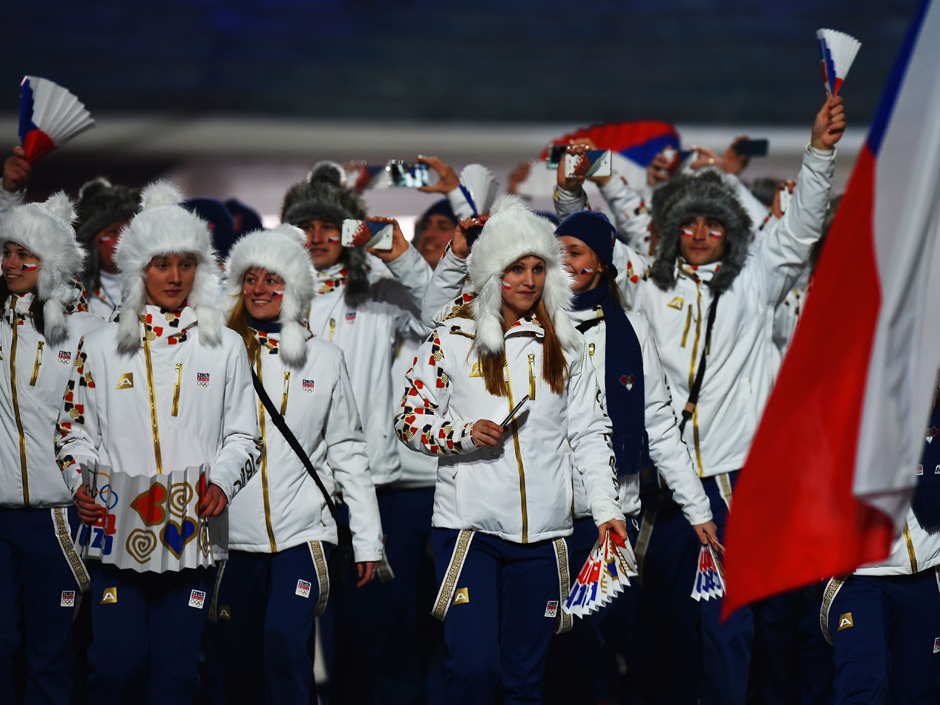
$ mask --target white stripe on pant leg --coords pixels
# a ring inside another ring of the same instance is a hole
[[[90,577],[84,564],[74,546],[71,536],[65,507],[56,507],[51,510],[53,523],[59,544],[74,577],[82,592],[88,592],[90,588]]]
[[[643,585],[643,564],[654,527],[657,513],[651,510],[643,511],[642,519],[642,523],[637,542],[635,553],[636,567],[638,574],[637,578],[638,584]]]
[[[715,477],[720,494],[729,511],[732,498],[732,488],[729,473],[721,473]]]
[[[570,587],[570,573],[567,546],[564,538],[558,538],[553,541],[559,577],[560,595],[560,602],[556,622],[555,633],[559,634],[570,631],[573,625],[573,617],[562,608],[568,598]]]
[[[227,560],[220,562],[218,569],[213,591],[213,595],[209,605],[208,619],[214,623],[218,621],[218,597],[224,571],[227,564]]]
[[[309,541],[309,546],[313,562],[316,569],[319,587],[319,597],[314,612],[314,617],[320,617],[328,604],[330,586],[328,566],[322,546],[321,541]]]
[[[453,599],[455,590],[475,532],[471,530],[464,529],[459,532],[452,556],[434,604],[431,614],[440,621],[444,621]]]
[[[826,586],[820,612],[820,624],[821,630],[828,643],[832,646],[833,640],[828,625],[829,610],[835,598],[845,581],[844,579],[835,578],[831,578]]]

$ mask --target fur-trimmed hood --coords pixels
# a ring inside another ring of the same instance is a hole
[[[120,185],[113,185],[105,177],[97,177],[81,186],[75,208],[77,212],[76,235],[78,240],[86,249],[87,257],[82,275],[82,281],[88,289],[92,290],[100,285],[100,265],[98,253],[93,242],[96,235],[105,228],[113,224],[131,220],[139,210],[140,194],[139,190]]]
[[[658,255],[651,267],[650,277],[663,291],[675,286],[677,261],[680,254],[681,224],[691,218],[701,216],[714,218],[725,226],[726,253],[721,260],[721,267],[708,284],[714,293],[727,290],[743,267],[747,259],[750,240],[751,219],[732,191],[720,181],[707,174],[698,177],[684,178],[657,214],[657,228],[659,236]]]
[[[51,344],[57,345],[68,337],[68,324],[65,307],[75,298],[76,281],[82,269],[85,253],[77,241],[73,225],[75,214],[72,204],[64,193],[58,192],[42,203],[30,203],[15,207],[0,225],[0,246],[7,242],[13,242],[27,249],[40,260],[36,289],[36,297],[43,302],[44,336]]]
[[[141,344],[141,331],[139,317],[144,313],[146,302],[146,267],[154,257],[172,254],[193,254],[197,263],[194,284],[187,303],[193,310],[198,321],[198,333],[201,343],[216,347],[221,341],[220,288],[216,256],[207,224],[194,214],[181,207],[182,195],[174,185],[164,181],[158,181],[145,188],[141,195],[141,209],[122,234],[115,252],[115,261],[121,271],[122,283],[122,303],[118,337],[119,351],[129,354],[136,352]]]
[[[468,259],[468,268],[473,287],[477,294],[471,304],[476,324],[476,343],[481,351],[490,355],[502,353],[504,346],[504,338],[502,320],[502,276],[506,268],[515,261],[528,255],[534,255],[546,261],[546,280],[542,298],[562,347],[567,350],[577,350],[580,337],[567,315],[572,302],[571,277],[563,267],[563,251],[560,241],[555,238],[552,224],[529,210],[521,199],[513,196],[505,196],[494,204],[491,214],[474,246]]]
[[[278,321],[281,327],[279,338],[280,355],[286,364],[298,369],[306,363],[308,334],[304,319],[305,313],[317,290],[312,266],[303,246],[306,240],[303,231],[289,224],[282,224],[278,228],[253,232],[241,237],[232,248],[226,264],[228,306],[229,316],[243,297],[244,276],[250,268],[258,267],[277,275],[285,281]]]

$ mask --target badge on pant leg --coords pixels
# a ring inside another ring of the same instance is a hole
[[[548,618],[556,618],[558,611],[558,601],[548,601],[545,611],[544,616]]]
[[[453,604],[465,603],[469,603],[468,588],[459,588],[456,592],[454,597]]]
[[[940,653],[940,637],[936,637],[934,642],[933,651],[934,654]]]
[[[217,619],[231,620],[230,606],[226,605],[221,605],[219,608]]]
[[[295,594],[304,598],[309,598],[311,587],[311,583],[307,581],[300,579],[297,583]]]
[[[839,622],[838,631],[854,626],[851,612],[840,615]]]
[[[100,604],[112,603],[116,603],[118,601],[117,594],[117,587],[109,587],[104,590],[102,600],[101,598]]]
[[[201,610],[204,606],[206,595],[204,591],[195,590],[192,590],[188,605],[189,607],[193,607]]]
[[[74,607],[75,603],[75,591],[62,591],[60,601],[60,607]]]

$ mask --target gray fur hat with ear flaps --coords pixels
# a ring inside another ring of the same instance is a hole
[[[245,276],[248,270],[257,267],[279,276],[285,282],[278,321],[280,325],[279,346],[280,356],[287,365],[296,369],[306,364],[308,335],[304,320],[305,312],[316,291],[316,285],[313,269],[303,245],[307,241],[302,230],[289,224],[282,224],[278,228],[253,232],[241,237],[232,248],[226,264],[227,282],[226,288],[230,313],[244,296],[243,289]]]
[[[0,223],[0,246],[7,242],[15,243],[27,249],[40,260],[35,293],[37,298],[43,302],[44,336],[49,343],[56,345],[68,338],[68,322],[65,308],[75,297],[75,283],[82,270],[85,254],[81,246],[77,241],[73,225],[75,214],[72,204],[64,193],[58,192],[42,203],[30,203],[16,207]]]
[[[142,341],[139,317],[144,314],[147,301],[146,290],[146,267],[154,257],[176,254],[192,254],[197,262],[194,284],[186,303],[194,310],[198,323],[197,327],[200,343],[216,347],[221,341],[220,288],[216,256],[207,224],[197,216],[181,207],[182,194],[175,186],[165,181],[158,181],[145,188],[141,194],[141,210],[122,233],[115,252],[115,261],[122,275],[122,302],[118,336],[118,348],[123,353],[132,354],[140,348]]]
[[[344,219],[362,220],[368,216],[364,203],[354,192],[342,185],[345,178],[341,168],[333,162],[319,162],[313,166],[305,179],[290,188],[284,198],[281,211],[281,221],[298,226],[309,220],[320,220],[331,223],[341,230]],[[347,305],[354,306],[360,303],[367,297],[369,288],[367,254],[363,248],[345,247],[341,259],[347,271],[344,297]]]
[[[680,253],[681,226],[690,219],[702,216],[716,219],[724,225],[726,248],[721,264],[709,283],[710,288],[717,293],[728,289],[746,262],[751,238],[751,219],[733,192],[719,180],[708,174],[684,179],[666,201],[657,215],[657,228],[659,236],[658,254],[651,267],[650,277],[663,291],[672,288],[676,282],[676,263]]]
[[[542,298],[562,347],[566,350],[577,350],[583,341],[571,322],[568,313],[572,302],[571,278],[564,268],[562,244],[554,235],[553,224],[531,212],[517,196],[504,196],[491,208],[491,215],[474,245],[468,259],[468,268],[473,287],[477,294],[471,304],[476,322],[476,347],[487,355],[502,354],[504,347],[502,312],[502,275],[507,267],[521,258],[532,255],[545,261],[546,277]]]

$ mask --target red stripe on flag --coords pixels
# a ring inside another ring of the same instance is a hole
[[[23,142],[23,148],[27,156],[27,160],[31,163],[54,150],[56,146],[48,135],[40,129],[28,131]]]
[[[728,526],[726,564],[727,592],[722,611],[724,617],[745,604],[836,575],[850,573],[860,565],[887,557],[894,534],[892,519],[854,498],[852,488],[860,425],[870,358],[881,301],[873,232],[875,159],[866,144],[857,160],[854,172],[831,229],[799,325],[766,408],[736,488]]]

